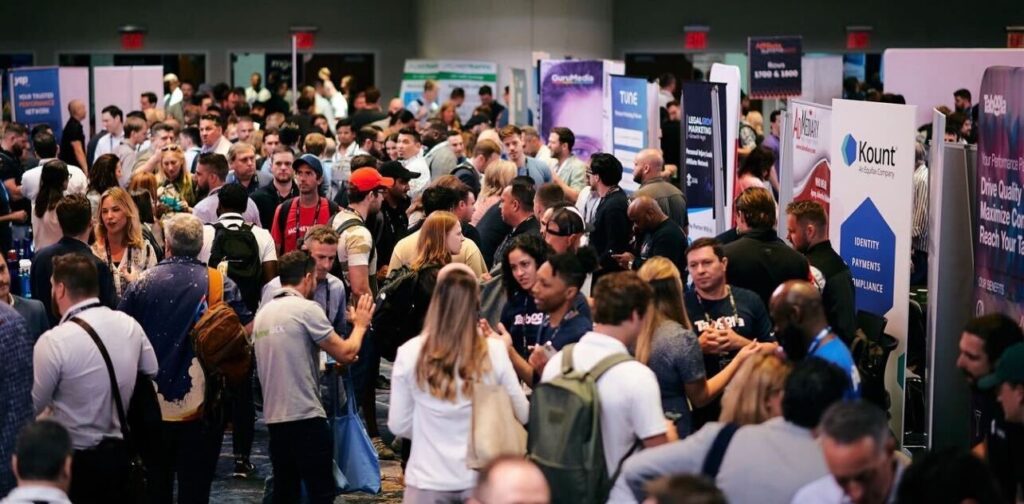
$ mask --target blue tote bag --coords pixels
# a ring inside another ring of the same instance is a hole
[[[335,462],[345,481],[342,492],[362,492],[377,494],[381,489],[381,474],[378,456],[367,433],[364,425],[356,410],[355,403],[356,396],[350,375],[343,380],[346,392],[345,411],[339,411],[339,401],[336,394],[333,407],[332,430],[334,441]],[[338,480],[339,486],[343,480]]]

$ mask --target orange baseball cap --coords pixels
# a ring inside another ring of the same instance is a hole
[[[392,187],[394,183],[394,179],[389,177],[383,177],[375,168],[364,167],[353,171],[350,178],[350,184],[357,188],[360,192],[369,192],[381,187],[386,188]]]

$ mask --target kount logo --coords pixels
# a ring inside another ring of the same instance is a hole
[[[860,162],[877,165],[895,166],[895,155],[896,147],[883,147],[871,146],[866,142],[856,140],[851,134],[847,134],[844,138],[841,147],[842,154],[844,162],[847,166],[852,166],[856,162]]]

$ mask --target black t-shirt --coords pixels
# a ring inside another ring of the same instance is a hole
[[[677,268],[683,277],[685,284],[687,271],[685,253],[687,242],[686,237],[679,225],[668,218],[654,229],[646,233],[635,263],[636,270],[652,257],[659,256],[669,259]]]
[[[511,227],[506,224],[501,217],[499,204],[494,204],[477,223],[476,227],[480,237],[479,248],[488,268],[493,268],[492,262],[496,251],[498,247],[511,230]]]
[[[406,211],[411,203],[407,201],[400,202],[398,208],[394,208],[386,201],[381,204],[380,211],[377,215],[381,223],[379,236],[374,238],[374,244],[377,249],[378,265],[389,265],[396,243],[409,234],[409,221]]]
[[[528,347],[538,344],[538,330],[545,322],[544,312],[537,308],[533,296],[529,293],[520,290],[507,301],[502,311],[500,320],[511,336],[513,347],[523,357],[527,359],[530,353]],[[515,282],[515,278],[509,280]]]
[[[84,153],[86,145],[84,130],[81,123],[73,117],[68,120],[63,129],[59,154],[59,159],[70,165],[78,166],[80,164],[75,155],[72,142],[80,142]],[[79,167],[83,169],[88,167]]]
[[[10,179],[14,179],[16,184],[20,187],[24,170],[19,157],[8,151],[0,149],[0,181],[5,182]],[[23,210],[27,213],[31,213],[31,202],[25,198],[18,200],[12,201],[8,194],[8,201],[10,208],[9,212],[19,210]]]
[[[998,483],[1003,496],[1011,496],[1007,501],[1012,501],[1020,488],[1024,486],[1024,426],[1006,422],[1002,411],[994,392],[973,391],[971,398],[972,407],[971,426],[971,446],[987,440],[986,453],[987,461]]]
[[[13,248],[11,222],[2,222],[0,225],[0,251],[6,258],[6,253]],[[6,187],[0,187],[0,215],[8,215],[11,211],[9,197],[9,193]]]
[[[758,295],[749,290],[731,286],[732,297],[735,301],[735,311],[729,296],[719,300],[700,299],[694,289],[685,293],[685,306],[694,331],[699,336],[704,329],[712,324],[731,327],[738,334],[748,339],[766,342],[773,341],[771,334],[772,324],[766,308]],[[717,421],[721,409],[720,397],[707,405],[694,410],[693,421],[693,432],[708,421]],[[712,377],[728,364],[735,355],[735,351],[731,354],[717,355],[704,355],[706,377]]]

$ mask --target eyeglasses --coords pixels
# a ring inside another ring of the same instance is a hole
[[[564,231],[554,230],[549,227],[545,227],[545,233],[550,235],[562,237],[568,237],[574,234],[568,230]]]

